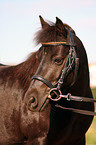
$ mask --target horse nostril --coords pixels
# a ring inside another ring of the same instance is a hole
[[[32,110],[35,109],[38,105],[37,98],[33,96],[28,100],[27,106],[30,111],[34,111]]]

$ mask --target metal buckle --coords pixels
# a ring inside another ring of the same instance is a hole
[[[71,99],[71,94],[69,92],[67,95],[67,100],[70,101]]]

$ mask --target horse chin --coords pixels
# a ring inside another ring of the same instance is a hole
[[[46,133],[44,134],[47,134],[49,130],[50,122],[50,115],[51,105],[49,104],[42,110],[44,111],[39,112],[40,116],[40,121],[41,129],[44,129]]]

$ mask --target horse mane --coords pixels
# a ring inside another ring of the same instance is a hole
[[[50,23],[49,27],[47,27],[44,29],[39,30],[36,34],[35,38],[34,38],[37,44],[41,43],[42,42],[46,42],[50,41],[48,42],[56,41],[57,32],[57,28],[58,30],[60,34],[61,33],[60,35],[64,35],[63,32],[64,34],[63,29],[63,27],[60,29],[62,30],[58,29],[56,26],[56,24],[51,22]],[[74,35],[76,35],[75,31],[67,24],[63,23],[63,25],[65,28],[65,29],[69,29]]]
[[[12,86],[14,82],[16,82],[18,80],[21,87],[26,91],[29,86],[32,79],[32,77],[35,73],[37,69],[38,65],[38,61],[36,55],[37,55],[37,51],[33,53],[32,53],[29,58],[25,61],[15,66],[9,66],[5,68],[1,71],[0,72],[0,77],[4,83],[5,82],[8,80],[9,84],[9,86]]]

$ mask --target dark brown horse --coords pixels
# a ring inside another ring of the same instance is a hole
[[[95,111],[94,110],[94,103],[80,101],[78,96],[84,96],[90,99],[93,98],[92,93],[90,87],[89,73],[87,57],[86,52],[82,43],[75,33],[73,29],[69,26],[65,24],[58,18],[56,18],[56,24],[51,25],[44,21],[42,17],[40,17],[42,28],[42,30],[38,33],[36,38],[38,43],[42,43],[42,46],[39,51],[38,54],[39,65],[31,83],[25,95],[24,99],[26,103],[29,110],[33,112],[43,111],[41,110],[46,110],[46,103],[50,108],[51,103],[50,116],[50,120],[47,118],[47,114],[45,115],[46,119],[45,123],[50,121],[50,126],[48,131],[47,138],[43,133],[42,139],[45,137],[46,139],[46,143],[42,141],[41,144],[56,145],[85,145],[85,134],[88,129],[89,128],[93,118],[92,114],[90,115],[85,115],[87,111],[83,114],[79,114],[79,110]],[[65,95],[70,93],[67,97],[67,99],[62,97],[59,99],[61,93]],[[70,94],[76,96],[74,101],[70,99]],[[27,117],[27,108],[23,114]],[[74,108],[78,113],[74,112],[71,108]],[[48,103],[48,98],[50,98],[50,103]],[[34,144],[34,140],[30,143]],[[40,123],[38,119],[37,124]],[[54,89],[52,90],[55,86],[56,90]],[[51,92],[49,91],[51,87]],[[36,132],[37,134],[37,129]]]
[[[46,99],[49,94],[50,89],[53,85],[57,86],[56,82],[58,81],[62,73],[61,73],[64,66],[66,66],[66,61],[69,55],[69,49],[71,45],[75,46],[76,52],[79,59],[79,67],[78,71],[79,72],[75,71],[78,66],[74,63],[72,64],[72,68],[69,72],[64,79],[63,85],[61,85],[60,89],[63,94],[71,93],[73,95],[77,95],[92,98],[92,95],[89,84],[89,74],[86,53],[82,44],[80,40],[76,37],[75,33],[72,28],[67,25],[63,24],[62,21],[57,18],[56,24],[51,26],[47,23],[40,17],[43,29],[39,33],[37,37],[38,43],[42,43],[43,41],[43,46],[39,50],[39,51],[32,54],[29,59],[22,63],[18,65],[14,66],[5,66],[0,63],[0,145],[13,145],[17,144],[38,145],[81,145],[85,144],[85,134],[91,123],[94,116],[82,115],[78,114],[71,111],[66,110],[56,107],[54,102],[51,100],[49,104],[49,99]],[[78,108],[93,111],[94,107],[93,103],[87,103],[68,101],[62,98],[58,103],[59,105],[67,107]],[[57,46],[58,43],[54,43],[57,45],[46,45],[47,42],[64,42]],[[72,43],[70,43],[70,32],[71,32],[75,42],[76,46]],[[34,74],[38,76],[42,76],[41,79],[35,80]],[[63,45],[67,40],[67,45]],[[73,58],[71,61],[73,62]],[[46,86],[50,86],[50,88]]]

